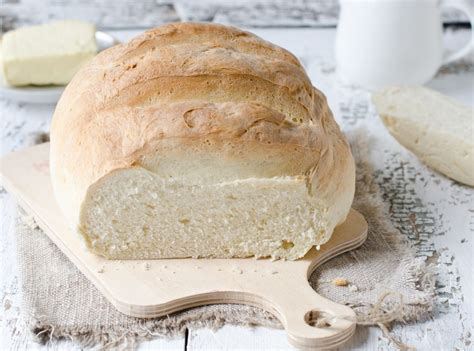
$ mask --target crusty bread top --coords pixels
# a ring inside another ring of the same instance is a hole
[[[51,163],[53,184],[59,203],[68,216],[76,217],[89,186],[115,169],[140,166],[168,176],[180,176],[198,182],[256,177],[303,176],[323,197],[337,191],[350,192],[353,187],[353,161],[349,147],[333,118],[323,94],[313,87],[302,66],[292,54],[247,32],[234,28],[215,24],[177,23],[163,26],[146,32],[125,44],[118,45],[100,53],[74,77],[59,101],[53,119],[51,133]],[[179,168],[173,160],[185,160],[189,165],[188,169]],[[207,172],[206,165],[220,168],[221,172]]]

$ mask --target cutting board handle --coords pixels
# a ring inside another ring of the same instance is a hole
[[[338,304],[323,297],[315,293],[306,280],[303,281],[299,280],[291,290],[281,289],[274,292],[272,303],[287,333],[288,339],[292,345],[301,349],[309,349],[335,347],[345,342],[353,335],[356,325],[356,317],[354,311],[348,307]]]

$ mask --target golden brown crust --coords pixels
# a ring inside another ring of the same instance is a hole
[[[348,145],[333,119],[324,95],[313,87],[300,63],[292,54],[251,34],[235,28],[212,24],[183,23],[167,25],[148,31],[129,42],[104,51],[78,73],[66,89],[55,111],[51,133],[51,161],[54,185],[60,204],[70,217],[76,216],[89,186],[115,169],[131,167],[135,165],[149,166],[148,158],[177,159],[211,154],[223,166],[241,164],[240,172],[235,177],[266,177],[303,175],[321,192],[350,191],[353,173],[353,160]]]

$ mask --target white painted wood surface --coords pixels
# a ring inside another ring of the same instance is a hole
[[[145,28],[168,22],[180,21],[210,21],[231,24],[238,26],[263,27],[319,27],[337,24],[339,9],[339,0],[240,0],[236,1],[226,0],[118,0],[2,0],[0,10],[0,30],[8,30],[24,25],[42,23],[46,21],[69,18],[86,20],[96,23],[99,28],[106,29],[134,28],[138,27]],[[467,22],[466,15],[458,11],[448,8],[443,10],[443,21],[447,23],[460,22]]]
[[[253,31],[265,38],[287,48],[296,54],[307,68],[313,83],[327,93],[329,102],[339,122],[345,130],[364,125],[373,137],[376,148],[373,161],[376,167],[378,179],[390,203],[400,215],[393,218],[395,224],[419,247],[420,255],[436,265],[439,292],[433,317],[425,321],[414,324],[394,326],[393,335],[421,350],[467,350],[473,348],[473,333],[474,307],[473,303],[474,225],[473,190],[457,185],[434,173],[418,162],[416,158],[398,145],[383,128],[369,103],[367,93],[338,83],[334,74],[333,46],[335,29],[269,29]],[[29,349],[79,349],[68,341],[53,341],[44,347],[31,342],[17,319],[20,302],[20,286],[17,275],[14,244],[16,207],[11,196],[0,188],[0,349],[22,350]],[[189,330],[187,337],[170,341],[159,339],[144,343],[139,348],[144,350],[167,349],[180,350],[239,349],[290,349],[283,330],[227,326],[217,331],[203,330]],[[53,107],[37,105],[17,104],[0,99],[0,155],[31,144],[32,133],[48,130]],[[461,64],[443,68],[444,72],[427,85],[461,100],[468,105],[474,105],[474,70],[471,64]],[[343,348],[355,350],[384,350],[393,348],[376,327],[358,328],[355,337]],[[446,34],[446,44],[454,49],[469,39],[469,32],[464,29]],[[425,230],[415,237],[412,224],[405,215],[417,212],[414,226],[425,223]],[[130,38],[135,32],[115,32],[120,39]]]

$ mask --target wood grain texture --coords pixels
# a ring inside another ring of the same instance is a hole
[[[330,241],[317,250],[313,249],[302,259],[295,261],[272,261],[268,259],[178,259],[156,260],[107,260],[86,250],[76,233],[70,230],[53,196],[49,170],[49,144],[46,143],[9,154],[0,161],[0,181],[5,188],[14,195],[22,208],[30,214],[49,237],[118,310],[127,315],[146,318],[157,317],[200,305],[219,303],[240,303],[259,307],[271,312],[278,317],[286,329],[290,343],[300,348],[323,347],[335,347],[351,337],[355,329],[355,313],[348,307],[337,304],[318,295],[308,284],[308,278],[317,266],[337,255],[360,246],[367,236],[367,223],[359,213],[352,210],[345,222],[336,228]]]

